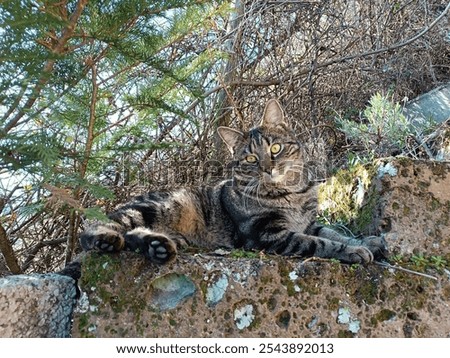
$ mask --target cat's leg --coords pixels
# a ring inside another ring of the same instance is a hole
[[[333,258],[346,263],[359,263],[366,264],[374,261],[374,255],[370,247],[363,245],[352,245],[349,239],[342,236],[334,232],[322,231],[324,226],[312,224],[306,231],[306,233],[300,233],[285,227],[283,221],[269,220],[264,220],[253,226],[254,230],[250,236],[251,240],[246,234],[246,240],[243,240],[245,249],[252,248],[289,256],[296,255],[304,257],[310,257]],[[329,237],[320,237],[322,234],[331,236]]]
[[[108,223],[97,223],[89,225],[80,236],[80,243],[83,250],[88,251],[93,250],[103,252],[118,252],[124,249],[125,245],[125,240],[123,234],[122,235],[123,229],[119,223],[113,222]]]
[[[325,238],[292,232],[279,233],[275,236],[273,235],[262,237],[258,248],[266,251],[288,256],[297,255],[304,257],[310,257],[333,258],[345,263],[357,263],[366,264],[371,262],[375,259],[372,253],[366,246],[353,246],[346,243],[335,241]]]
[[[343,235],[329,227],[324,226],[317,223],[314,223],[309,230],[308,233],[334,241],[346,244],[350,246],[363,246],[369,249],[372,253],[375,259],[378,260],[387,257],[387,246],[386,242],[383,237],[379,236],[371,236],[360,238],[351,238]]]
[[[124,236],[125,242],[125,249],[131,251],[143,254],[147,258],[151,261],[159,264],[163,264],[171,261],[176,257],[177,249],[176,243],[166,235],[161,233],[155,232],[147,228],[140,227],[127,232]]]
[[[171,261],[176,256],[177,250],[176,242],[181,240],[176,240],[177,234],[173,240],[172,235],[168,235],[164,233],[157,232],[148,227],[158,214],[158,208],[157,204],[150,201],[138,200],[125,206],[110,214],[109,216],[112,221],[108,223],[98,223],[88,226],[84,232],[80,235],[80,241],[82,248],[86,251],[93,250],[103,252],[117,252],[124,250],[139,252],[152,261],[161,264]]]
[[[86,251],[92,250],[102,252],[117,252],[124,250],[140,253],[153,262],[160,264],[167,263],[175,258],[177,251],[176,243],[164,234],[156,232],[144,227],[140,227],[124,232],[122,225],[114,223],[99,223],[88,227],[80,236],[80,241],[82,248]]]

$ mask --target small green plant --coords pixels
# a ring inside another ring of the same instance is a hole
[[[361,266],[360,264],[354,263],[355,264],[351,264],[350,269],[351,272],[354,272],[358,270]]]
[[[404,260],[404,256],[400,254],[398,254],[390,256],[390,260],[394,263],[399,264],[399,263],[403,263],[405,259]]]
[[[341,262],[337,259],[333,258],[332,257],[329,261],[334,265],[340,265]]]
[[[445,259],[441,256],[431,256],[430,259],[430,263],[433,267],[439,271],[442,270],[448,266],[448,263],[446,259]]]
[[[421,268],[423,269],[427,267],[429,263],[427,258],[422,254],[416,254],[411,256],[411,261],[417,268]]]
[[[253,259],[261,257],[259,252],[252,251],[248,251],[241,249],[231,250],[231,257],[234,258],[248,258]]]
[[[425,256],[422,254],[411,255],[410,261],[416,268],[423,269],[429,268],[430,269],[434,269],[438,271],[441,271],[448,266],[448,262],[447,261],[444,257],[437,255],[429,256]]]
[[[394,102],[387,96],[377,93],[370,98],[369,105],[362,113],[362,117],[359,122],[350,119],[339,117],[336,118],[337,125],[346,135],[350,139],[361,144],[368,153],[377,156],[388,156],[395,152],[400,151],[405,147],[408,136],[413,134],[413,128],[410,123],[404,115],[400,104]]]

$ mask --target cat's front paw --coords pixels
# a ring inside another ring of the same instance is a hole
[[[88,227],[80,236],[80,241],[82,248],[86,251],[93,250],[103,252],[117,252],[122,250],[124,246],[124,239],[122,235],[116,229],[114,225],[104,224],[99,224]]]
[[[148,258],[157,263],[162,264],[172,261],[176,256],[176,246],[174,242],[166,237],[162,236],[158,236],[154,237],[147,237],[147,241],[148,249],[146,255]]]
[[[130,241],[135,241],[139,242],[139,249],[146,258],[153,262],[160,264],[165,264],[175,259],[177,251],[175,242],[163,234],[159,233],[143,228],[139,228],[131,231],[126,234],[127,246],[133,247]]]
[[[388,255],[387,245],[385,239],[381,236],[370,236],[362,239],[362,245],[366,247],[371,251],[373,255],[375,260],[380,260],[386,258]]]

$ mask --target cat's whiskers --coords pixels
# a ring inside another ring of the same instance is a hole
[[[258,181],[256,192],[256,200],[260,207],[262,207],[263,206],[260,200],[260,195],[261,183]]]

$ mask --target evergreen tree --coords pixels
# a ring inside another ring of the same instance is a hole
[[[28,269],[32,261],[25,258],[17,266],[14,251],[25,253],[36,247],[43,249],[55,240],[66,242],[65,261],[71,261],[82,217],[103,218],[101,210],[89,209],[95,201],[112,200],[116,194],[114,185],[128,183],[139,173],[139,166],[156,148],[173,146],[173,140],[166,141],[157,135],[176,126],[197,128],[205,125],[187,111],[190,104],[201,97],[212,78],[207,73],[220,66],[221,51],[214,47],[213,19],[228,14],[227,2],[202,0],[164,1],[136,0],[7,0],[0,3],[0,199],[0,248],[11,270],[16,273]],[[26,225],[33,224],[35,237],[26,242],[13,235]],[[56,219],[63,228],[56,237],[45,229]]]

